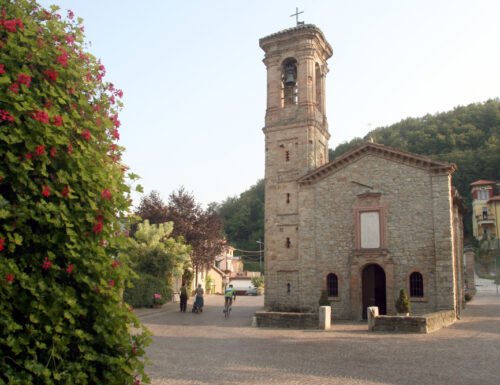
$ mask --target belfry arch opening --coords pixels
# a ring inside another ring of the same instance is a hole
[[[297,69],[297,62],[294,58],[289,58],[284,61],[282,65],[282,107],[298,104],[298,92]]]

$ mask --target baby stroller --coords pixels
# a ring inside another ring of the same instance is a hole
[[[203,297],[197,296],[195,296],[192,311],[194,313],[198,313],[203,311]]]

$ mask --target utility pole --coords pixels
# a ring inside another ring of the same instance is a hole
[[[262,246],[263,242],[262,242],[259,240],[255,242],[259,244],[259,268],[262,274]]]

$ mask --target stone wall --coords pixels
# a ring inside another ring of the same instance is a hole
[[[301,313],[279,312],[266,312],[263,311],[255,313],[257,327],[287,328],[294,329],[317,329],[319,325],[319,317],[318,313]]]
[[[427,314],[422,316],[411,316],[407,317],[401,316],[381,316],[375,317],[374,322],[373,331],[378,332],[397,332],[420,333],[429,333],[452,324],[456,321],[455,310],[450,310]]]

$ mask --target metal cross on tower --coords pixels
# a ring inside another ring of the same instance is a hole
[[[296,23],[297,25],[304,24],[304,21],[299,22],[298,19],[298,15],[304,13],[304,11],[299,12],[298,9],[298,7],[296,7],[296,13],[289,16],[291,17],[295,16],[296,18]]]

